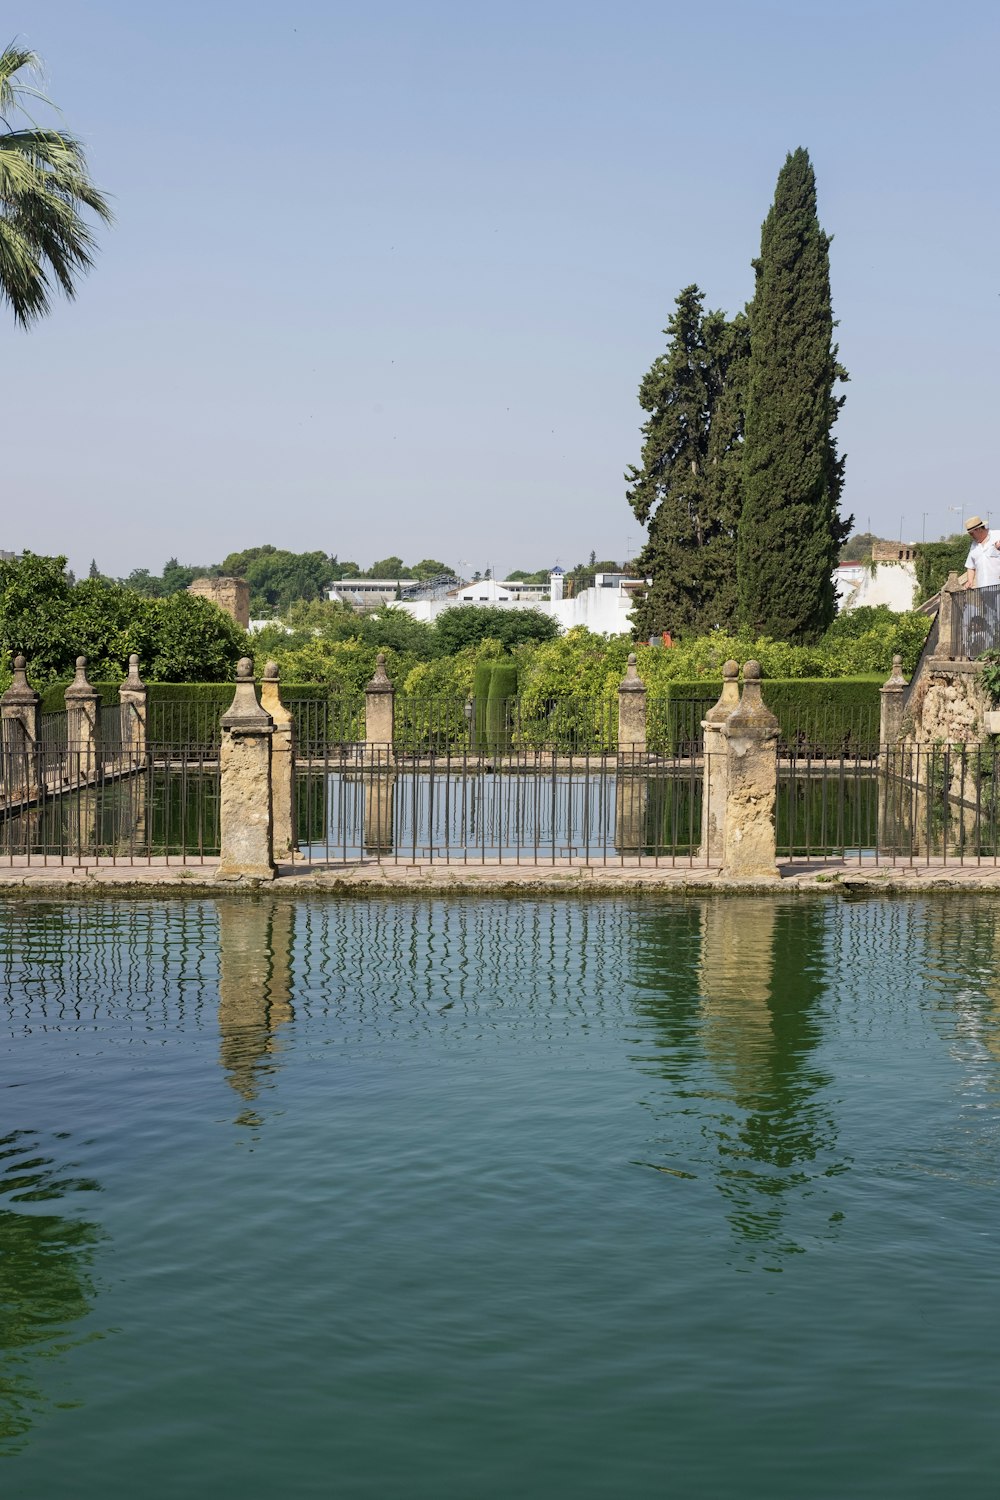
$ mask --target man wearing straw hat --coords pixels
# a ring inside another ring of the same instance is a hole
[[[1000,530],[989,530],[980,517],[976,515],[969,518],[965,523],[970,539],[970,551],[966,561],[965,588],[980,588],[1000,584]]]

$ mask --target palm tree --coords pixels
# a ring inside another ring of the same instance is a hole
[[[40,62],[34,53],[12,45],[0,53],[0,125],[8,128],[0,130],[0,300],[8,303],[17,322],[25,327],[48,312],[52,293],[57,288],[72,299],[77,277],[91,266],[96,240],[81,211],[88,209],[107,224],[113,217],[106,198],[91,184],[81,142],[62,131],[37,127],[25,106],[26,99],[50,101],[22,80],[24,74],[38,73]],[[20,115],[24,121],[23,129],[11,128],[11,118]]]

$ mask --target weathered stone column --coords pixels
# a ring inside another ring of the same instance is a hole
[[[615,849],[621,853],[641,853],[645,846],[649,788],[646,748],[647,739],[646,686],[638,676],[635,653],[629,653],[626,677],[621,681],[618,691],[618,749],[615,794]]]
[[[99,695],[86,677],[86,657],[80,655],[76,660],[76,670],[73,682],[64,690],[67,715],[67,746],[70,762],[70,775],[76,778],[87,778],[95,773],[100,757]]]
[[[618,694],[618,745],[619,755],[646,751],[647,723],[646,708],[647,688],[638,675],[636,653],[629,653],[626,675],[619,685]]]
[[[709,864],[721,864],[724,856],[724,839],[727,779],[727,755],[723,724],[740,702],[738,682],[739,668],[736,661],[730,660],[723,665],[723,684],[719,700],[707,713],[702,723],[704,739],[701,857]]]
[[[38,746],[40,730],[40,696],[27,682],[25,657],[19,654],[14,657],[12,683],[0,698],[0,708],[6,752],[10,757],[10,765],[4,790],[8,796],[33,797],[38,791]]]
[[[762,702],[759,663],[753,659],[745,664],[743,672],[743,690],[739,706],[729,714],[723,725],[727,756],[727,790],[722,873],[731,878],[777,879],[775,821],[777,786],[777,753],[778,721]]]
[[[220,863],[216,878],[226,880],[270,880],[274,878],[272,805],[271,798],[271,759],[273,728],[271,717],[259,706],[253,679],[253,663],[245,657],[238,664],[235,696],[230,709],[221,717],[222,739],[220,751],[221,790],[220,805],[221,840]]]
[[[383,652],[378,652],[375,675],[366,685],[366,740],[365,759],[370,764],[389,766],[393,763],[394,725],[394,688],[385,671],[385,658]]]
[[[139,656],[134,653],[129,656],[129,673],[119,688],[119,703],[129,711],[123,715],[122,732],[122,756],[139,765],[145,760],[147,741],[147,715],[148,689],[139,676]]]
[[[955,606],[956,597],[960,599],[965,590],[960,576],[953,572],[941,588],[938,617],[938,639],[934,657],[953,660],[959,657],[959,648]]]
[[[901,655],[895,654],[892,660],[892,673],[880,691],[880,725],[879,742],[880,750],[884,750],[895,745],[899,738],[902,726],[903,710],[903,700],[907,682],[902,673],[901,666]]]
[[[880,725],[877,767],[878,847],[882,852],[892,852],[899,840],[903,826],[903,815],[909,795],[902,783],[903,762],[909,758],[901,742],[904,694],[907,684],[901,670],[901,658],[898,654],[893,657],[892,673],[880,691]]]
[[[271,775],[273,824],[273,851],[276,858],[288,857],[296,846],[295,789],[295,728],[293,716],[281,700],[279,682],[279,669],[275,662],[271,661],[266,664],[261,687],[261,706],[271,717],[274,727],[272,742]]]

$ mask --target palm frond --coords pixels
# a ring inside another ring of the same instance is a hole
[[[108,200],[90,181],[83,144],[66,132],[33,126],[0,132],[0,300],[9,304],[17,322],[26,326],[49,310],[51,292],[58,287],[69,299],[75,295],[76,278],[92,265],[97,240],[82,213],[86,209],[108,224],[114,219]],[[16,108],[24,116],[23,95],[42,96],[17,79],[22,70],[38,71],[38,59],[32,52],[12,46],[0,53],[0,116]]]

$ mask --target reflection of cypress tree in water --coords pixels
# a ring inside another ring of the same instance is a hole
[[[817,906],[782,906],[768,899],[705,903],[700,978],[705,1053],[740,1116],[719,1119],[716,1128],[720,1188],[732,1204],[731,1223],[747,1240],[779,1243],[789,1191],[808,1187],[816,1173],[810,1166],[836,1142],[834,1122],[817,1107],[815,1096],[828,1077],[807,1063],[822,1034],[816,1010],[826,987],[823,954],[825,912]],[[801,1248],[787,1241],[780,1247],[789,1252]]]
[[[219,994],[220,1060],[232,1087],[248,1102],[255,1100],[266,1076],[274,1070],[269,1060],[279,1049],[274,1029],[294,1017],[291,1002],[291,967],[294,903],[280,901],[265,905],[238,899],[222,899],[219,904],[220,981]],[[259,1118],[248,1110],[238,1117],[240,1123],[259,1124]]]
[[[825,917],[822,908],[750,898],[715,900],[655,917],[644,923],[636,954],[636,978],[645,993],[639,1007],[654,1024],[658,1055],[642,1059],[673,1086],[662,1111],[669,1125],[664,1143],[674,1176],[700,1175],[705,1141],[713,1147],[708,1165],[731,1208],[730,1221],[742,1238],[792,1251],[800,1247],[780,1238],[789,1191],[809,1186],[820,1169],[808,1165],[832,1149],[835,1139],[834,1123],[817,1108],[814,1095],[828,1080],[807,1062],[821,1035],[816,1006],[826,986],[822,959]],[[705,1079],[706,1061],[715,1083]]]
[[[11,1209],[7,1204],[34,1204],[60,1199],[68,1193],[99,1190],[93,1181],[57,1176],[52,1159],[42,1154],[39,1138],[35,1132],[17,1132],[0,1138],[0,1453],[1,1458],[22,1448],[33,1418],[44,1408],[45,1398],[31,1377],[33,1358],[58,1356],[72,1346],[68,1327],[88,1312],[95,1292],[89,1277],[95,1248],[104,1233],[93,1223],[54,1214]]]

